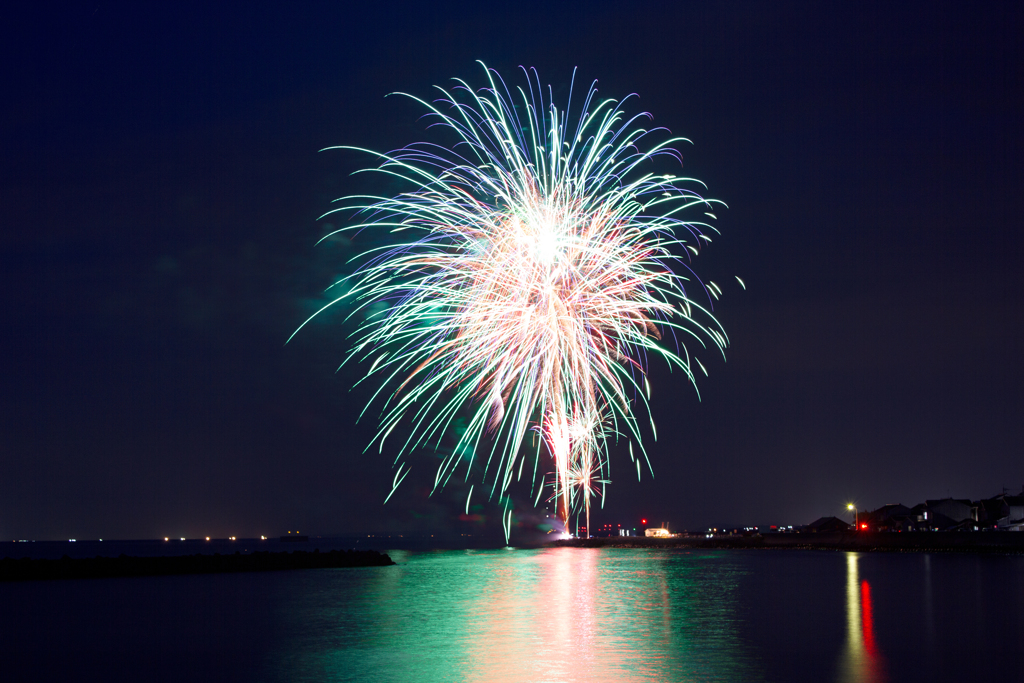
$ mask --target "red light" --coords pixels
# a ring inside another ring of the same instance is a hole
[[[647,523],[647,520],[646,519],[642,519],[642,523],[645,524]]]
[[[862,530],[868,528],[868,525],[865,523],[861,523],[860,527]]]

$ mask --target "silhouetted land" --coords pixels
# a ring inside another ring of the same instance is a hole
[[[547,546],[642,548],[749,549],[804,549],[909,552],[1024,553],[1024,533],[992,531],[988,532],[904,532],[900,533],[870,532],[772,534],[747,536],[681,536],[669,538],[627,537],[612,537],[555,541]]]
[[[171,557],[136,557],[128,556],[73,559],[66,556],[60,559],[0,559],[0,581],[95,578],[218,573],[274,571],[299,569],[386,566],[395,564],[387,554],[371,550],[334,550],[322,553],[314,551],[236,553],[232,555],[204,555],[200,554]]]

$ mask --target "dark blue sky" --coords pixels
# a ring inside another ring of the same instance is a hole
[[[604,522],[668,521],[676,528],[732,524],[803,524],[855,500],[863,507],[947,496],[982,497],[1024,484],[1022,250],[1024,119],[1024,11],[1007,2],[973,10],[962,4],[519,3],[492,10],[480,4],[176,3],[160,6],[101,2],[37,7],[5,13],[0,50],[4,63],[0,104],[0,352],[0,538],[128,537],[277,534],[294,527],[320,534],[359,529],[459,528],[462,488],[428,499],[415,476],[383,507],[391,481],[390,458],[360,455],[373,426],[354,422],[370,391],[350,390],[356,371],[334,372],[347,346],[339,316],[324,316],[286,347],[283,341],[320,301],[354,249],[341,244],[313,247],[329,226],[315,218],[363,181],[348,176],[367,160],[319,148],[343,144],[386,150],[429,137],[415,104],[385,95],[398,90],[426,97],[454,76],[482,84],[478,58],[515,81],[517,65],[533,66],[564,94],[573,70],[610,98],[636,92],[656,122],[695,142],[684,151],[685,169],[731,206],[716,223],[723,235],[694,262],[698,274],[724,284],[743,276],[747,292],[731,284],[715,310],[733,342],[726,362],[710,360],[699,400],[683,376],[652,368],[659,442],[649,444],[656,477],[637,484],[624,454],[614,462]],[[414,468],[429,480],[434,456],[426,452]]]

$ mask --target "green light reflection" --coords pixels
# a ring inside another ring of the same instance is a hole
[[[735,591],[742,572],[723,555],[664,551],[556,548],[539,550],[455,551],[391,553],[400,566],[319,574],[319,591],[303,590],[301,604],[289,605],[290,618],[302,620],[301,642],[287,642],[272,666],[289,680],[352,681],[471,681],[502,683],[518,681],[751,681],[760,679],[738,634]]]

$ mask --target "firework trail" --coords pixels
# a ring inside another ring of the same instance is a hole
[[[559,109],[534,70],[523,69],[528,86],[510,90],[495,71],[485,68],[487,86],[477,90],[460,80],[433,103],[409,96],[427,108],[426,118],[453,138],[454,145],[419,143],[385,154],[374,153],[380,164],[370,170],[407,182],[409,190],[392,197],[344,196],[334,211],[355,211],[356,222],[338,231],[389,230],[398,243],[365,253],[356,272],[338,284],[343,292],[322,310],[345,299],[362,319],[346,361],[366,362],[378,388],[370,403],[383,403],[377,442],[378,449],[402,421],[409,424],[397,449],[395,488],[410,471],[403,458],[417,448],[438,449],[446,434],[457,442],[436,471],[435,490],[461,470],[467,479],[478,460],[493,497],[527,474],[537,499],[548,489],[560,516],[567,521],[571,511],[586,511],[609,481],[608,438],[625,438],[639,475],[644,454],[639,416],[649,417],[646,359],[659,356],[694,380],[694,366],[705,369],[687,350],[686,342],[723,352],[728,340],[706,303],[721,293],[716,285],[699,281],[686,264],[706,240],[716,200],[706,199],[689,187],[704,185],[692,179],[651,173],[658,157],[682,161],[665,129],[642,127],[649,115],[626,116],[622,102],[597,99],[596,82],[586,91],[579,116],[571,118],[572,88],[565,111]],[[467,427],[453,435],[453,420],[468,415]],[[506,508],[504,523],[507,538],[512,512]]]

